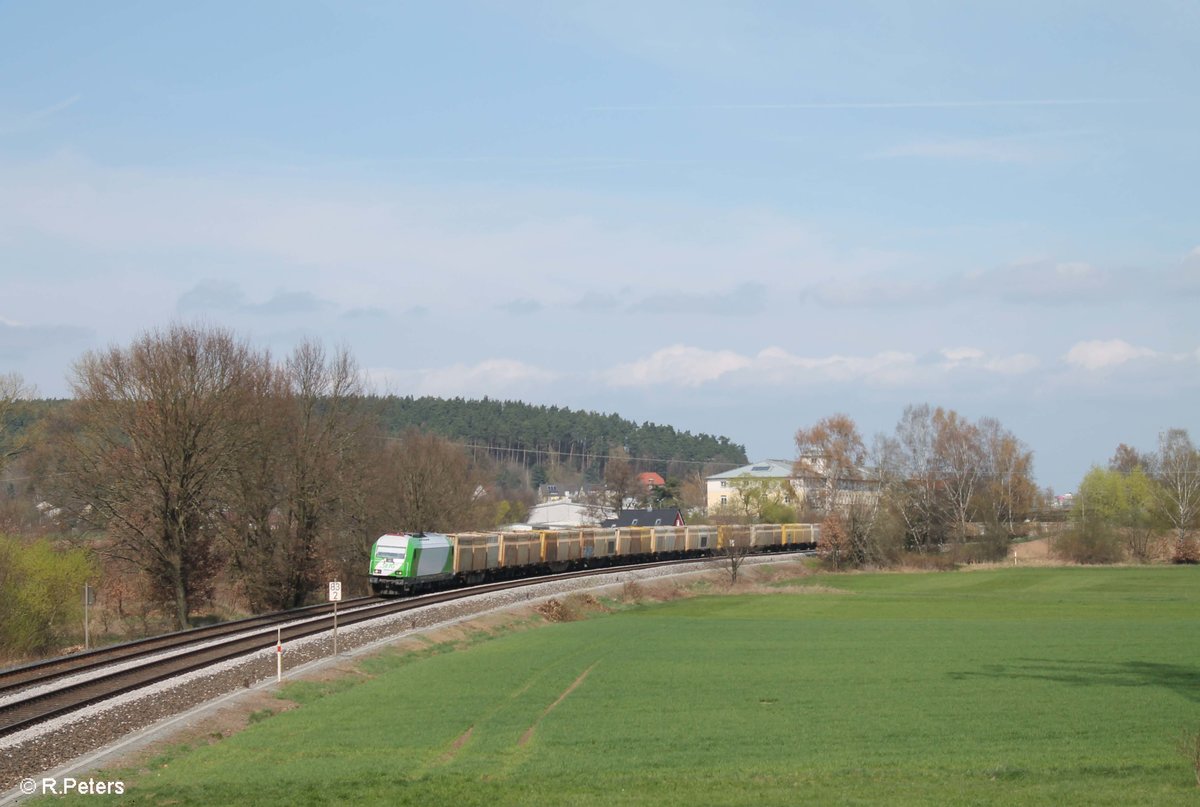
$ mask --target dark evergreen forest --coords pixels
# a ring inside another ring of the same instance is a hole
[[[377,400],[380,424],[393,435],[410,428],[436,433],[462,445],[474,453],[485,452],[497,461],[520,464],[530,469],[542,465],[565,465],[594,480],[602,478],[606,460],[616,449],[624,449],[639,469],[680,476],[708,464],[732,467],[748,462],[744,446],[731,442],[727,437],[698,434],[648,422],[639,424],[619,416],[553,406],[536,406],[518,401],[449,399],[388,396]]]
[[[540,466],[563,466],[579,472],[592,481],[602,480],[607,457],[622,448],[638,469],[681,478],[693,471],[716,472],[748,463],[744,446],[730,441],[728,437],[693,433],[649,422],[638,424],[619,415],[487,398],[480,400],[388,396],[368,398],[369,407],[377,412],[377,422],[386,435],[397,436],[412,428],[444,437],[460,445],[478,460],[483,454],[500,463],[534,469]],[[37,423],[57,408],[71,404],[69,400],[44,400],[26,401],[9,414],[8,432],[14,436],[31,433]]]

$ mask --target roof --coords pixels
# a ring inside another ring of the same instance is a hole
[[[647,510],[624,510],[614,519],[607,519],[601,522],[602,527],[659,526],[681,526],[684,522],[681,511],[677,508],[663,508]]]
[[[707,477],[707,479],[732,479],[744,476],[759,478],[791,478],[793,471],[793,461],[771,459],[757,462],[715,475]]]

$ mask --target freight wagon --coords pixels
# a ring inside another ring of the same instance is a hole
[[[586,569],[665,560],[708,557],[736,546],[755,552],[815,549],[818,526],[806,524],[778,525],[592,528],[548,531],[443,534],[433,533],[403,533],[382,535],[373,546],[370,560],[369,577],[372,590],[378,595],[406,595],[481,583]]]

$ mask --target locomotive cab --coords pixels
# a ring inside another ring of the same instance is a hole
[[[453,576],[453,545],[449,537],[442,534],[429,533],[407,534],[389,534],[379,537],[372,549],[369,580],[373,591],[376,595],[399,594],[410,594],[431,588],[432,584],[449,579]]]

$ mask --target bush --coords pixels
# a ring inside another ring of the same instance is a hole
[[[955,547],[953,554],[957,561],[967,563],[995,562],[1004,560],[1008,554],[1010,542],[1008,534],[1000,525],[990,524],[985,526],[984,532],[975,540],[961,544]]]
[[[959,567],[952,554],[935,551],[929,553],[905,552],[897,564],[903,567],[916,570],[931,571],[954,571]]]
[[[1107,564],[1121,562],[1124,558],[1120,536],[1108,524],[1084,521],[1075,525],[1055,539],[1052,547],[1054,554],[1062,559],[1083,564]]]
[[[86,551],[79,549],[59,550],[49,540],[41,539],[31,542],[0,536],[0,653],[10,657],[27,657],[46,654],[63,646],[82,633],[83,587],[94,571]]]
[[[1200,563],[1200,547],[1194,539],[1188,538],[1176,543],[1175,548],[1171,559],[1172,563],[1179,564],[1195,564]]]

